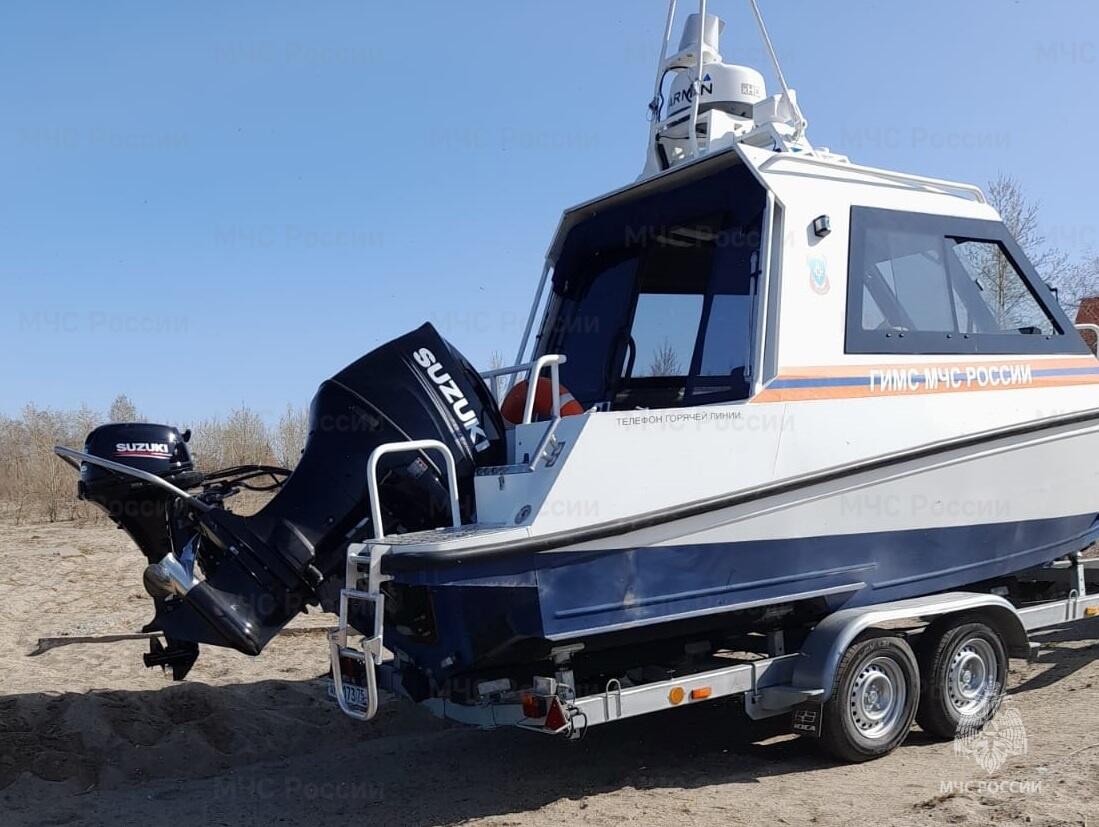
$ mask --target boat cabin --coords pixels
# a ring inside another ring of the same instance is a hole
[[[560,381],[586,409],[617,410],[670,408],[780,398],[784,374],[810,368],[878,363],[901,365],[988,355],[1086,354],[1088,350],[1057,300],[977,188],[859,167],[838,156],[799,156],[734,144],[723,150],[567,212],[550,253],[552,276],[534,355],[565,354]]]

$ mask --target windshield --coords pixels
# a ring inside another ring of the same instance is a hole
[[[596,215],[570,230],[555,268],[552,296],[540,338],[539,353],[564,353],[569,359],[562,369],[562,381],[583,406],[601,405],[615,409],[672,407],[744,399],[749,395],[759,271],[763,191],[742,166]]]

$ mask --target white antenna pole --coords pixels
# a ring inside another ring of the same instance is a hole
[[[706,18],[706,0],[699,0],[699,19],[696,70],[696,74],[692,84],[694,92],[689,123],[689,138],[692,149],[692,157],[700,154],[701,150],[697,135],[697,123],[702,86],[703,58],[705,40]]]
[[[756,0],[749,0],[766,48],[768,52],[778,79],[783,91],[784,96],[796,115],[798,121],[794,138],[798,141],[804,134],[808,125],[807,121],[790,92],[779,61]]]
[[[658,64],[653,97],[650,105],[651,119],[654,124],[659,120],[660,112],[662,105],[662,89],[664,77],[666,72],[664,64],[667,56],[667,48],[671,37],[677,0],[670,0],[661,52]]]

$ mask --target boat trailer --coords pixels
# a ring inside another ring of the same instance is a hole
[[[786,651],[783,631],[768,633],[767,656],[636,685],[619,678],[609,679],[599,692],[579,693],[568,661],[576,645],[554,650],[555,674],[535,678],[532,687],[516,688],[509,679],[478,683],[479,703],[459,703],[441,696],[418,702],[439,717],[486,729],[508,726],[579,740],[593,726],[724,698],[742,697],[745,713],[754,720],[790,714],[792,732],[821,738],[829,726],[829,710],[849,705],[835,702],[845,660],[861,644],[912,638],[931,631],[939,640],[976,621],[985,625],[1002,641],[1004,652],[1013,657],[1032,658],[1039,648],[1028,636],[1033,631],[1099,617],[1099,593],[1089,595],[1086,581],[1099,577],[1099,562],[1075,555],[1056,565],[1071,583],[1066,597],[1018,607],[997,593],[953,592],[836,611],[817,623],[796,651]],[[381,561],[403,537],[382,538],[350,547],[348,555],[348,578],[363,587],[342,590],[338,627],[329,633],[333,694],[343,712],[356,720],[367,721],[377,714],[381,689],[402,695],[400,660],[385,659],[383,618],[385,601]],[[357,604],[372,618],[372,628],[358,647],[350,644],[349,608]],[[994,715],[1003,692],[1006,667],[994,683],[997,696],[982,707],[985,721]],[[921,661],[921,669],[943,674],[958,685],[959,673],[948,665]],[[880,682],[886,690],[919,694],[919,674],[908,687],[891,684],[887,677]],[[981,664],[980,652],[964,661],[969,669],[991,668],[991,663]],[[957,721],[947,721],[938,735],[952,738]],[[853,761],[875,756],[840,755]],[[957,663],[957,651],[946,655]]]

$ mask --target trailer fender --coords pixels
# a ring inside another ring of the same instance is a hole
[[[983,614],[1002,636],[1010,655],[1025,657],[1029,650],[1029,641],[1023,622],[1013,606],[1004,598],[994,595],[958,592],[923,597],[837,611],[824,619],[815,627],[806,640],[795,668],[790,688],[781,692],[786,703],[776,696],[774,700],[785,706],[797,696],[822,703],[828,699],[832,691],[837,667],[846,649],[867,630],[884,623],[921,618],[940,617],[952,614],[977,612]]]

